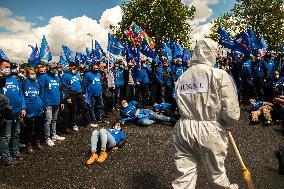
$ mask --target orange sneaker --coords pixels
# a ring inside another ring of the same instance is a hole
[[[96,153],[92,153],[92,155],[89,159],[88,161],[87,159],[87,165],[91,165],[92,164],[96,161],[98,160],[98,155]]]
[[[99,159],[98,157],[97,161],[98,163],[102,163],[106,160],[108,155],[107,152],[103,151],[100,153]]]

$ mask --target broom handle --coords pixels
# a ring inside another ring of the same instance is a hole
[[[246,168],[246,167],[243,161],[239,151],[237,147],[233,137],[230,131],[228,131],[230,141],[232,145],[238,159],[242,167],[242,168]]]

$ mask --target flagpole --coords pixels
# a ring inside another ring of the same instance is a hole
[[[89,34],[85,34],[91,36],[92,46],[92,51],[93,49],[93,35],[91,33],[87,33]]]

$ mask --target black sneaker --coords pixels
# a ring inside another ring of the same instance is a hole
[[[20,163],[18,160],[12,159],[8,161],[4,161],[4,165],[7,166],[12,166],[16,165]]]

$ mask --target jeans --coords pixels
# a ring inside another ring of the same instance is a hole
[[[51,137],[56,135],[56,123],[59,110],[59,106],[57,105],[53,105],[51,106],[46,106],[44,126],[45,139],[47,139]]]
[[[101,129],[99,130],[95,130],[92,132],[91,141],[91,149],[92,153],[95,153],[97,150],[99,138],[100,140],[100,146],[102,151],[105,151],[106,149],[110,149],[116,145],[116,143],[115,138],[111,135],[110,131],[109,133],[106,129]]]
[[[90,108],[91,117],[92,121],[95,121],[97,117],[97,119],[102,119],[102,117],[104,113],[104,107],[103,100],[102,96],[91,96],[91,110]]]
[[[119,106],[119,102],[121,98],[121,86],[117,86],[119,87],[115,87],[114,91],[113,89],[114,95],[114,103],[113,108],[114,106],[117,110]]]
[[[19,136],[20,132],[19,123],[19,119],[16,119],[12,120],[7,120],[5,125],[5,122],[4,125],[0,126],[0,152],[1,156],[4,161],[10,161],[12,158],[12,156],[16,156],[20,154],[19,149]]]
[[[171,118],[163,115],[160,115],[156,113],[151,110],[148,110],[147,112],[148,116],[146,118],[142,118],[138,120],[138,124],[142,126],[147,126],[153,124],[157,122],[171,122]]]

